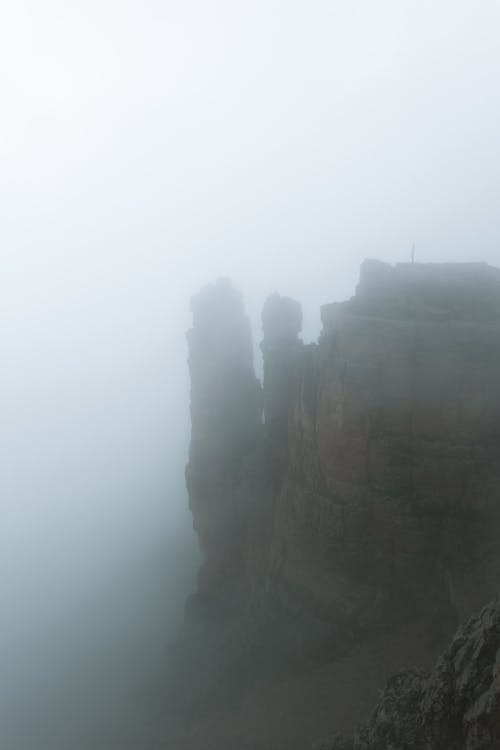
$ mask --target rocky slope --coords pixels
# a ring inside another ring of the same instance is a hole
[[[226,281],[206,288],[193,301],[193,328],[189,333],[193,431],[187,478],[191,507],[205,558],[197,591],[188,602],[186,624],[176,652],[196,654],[196,690],[206,697],[219,685],[244,681],[278,663],[299,669],[331,658],[383,631],[403,634],[411,627],[424,634],[430,656],[460,621],[498,592],[500,572],[500,271],[482,264],[397,265],[369,261],[363,264],[356,294],[350,301],[322,307],[323,329],[318,344],[304,345],[300,340],[301,312],[299,303],[273,294],[263,311],[264,380],[262,390],[254,375],[250,331],[240,297]]]
[[[419,670],[409,670],[391,678],[368,722],[358,731],[354,739],[320,743],[324,750],[500,750],[500,596],[459,628],[450,646],[444,653],[430,673]]]

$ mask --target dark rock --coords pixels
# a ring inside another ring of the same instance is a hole
[[[493,597],[500,576],[500,271],[481,264],[389,265],[371,261],[363,265],[357,293],[349,302],[322,307],[323,332],[317,346],[300,342],[301,312],[298,303],[274,294],[263,309],[264,394],[254,376],[250,330],[240,296],[226,280],[206,288],[192,302],[194,328],[188,333],[191,379],[192,442],[186,476],[194,522],[204,556],[196,593],[188,606],[188,652],[200,638],[204,648],[218,654],[202,663],[215,664],[224,653],[225,674],[260,668],[278,658],[290,666],[325,659],[378,629],[419,622],[433,643],[442,643],[459,621]],[[395,678],[384,700],[385,715],[407,711],[422,699],[418,672]],[[396,747],[407,728],[401,724],[388,740]],[[398,693],[407,703],[397,703]]]
[[[266,433],[276,466],[275,471],[277,479],[283,470],[287,455],[287,447],[288,427],[294,395],[294,390],[298,355],[302,348],[302,343],[298,338],[302,325],[302,312],[300,304],[292,299],[281,297],[277,294],[273,294],[267,300],[262,311],[262,319],[264,338],[261,345],[264,364],[264,410]]]
[[[430,674],[417,670],[409,670],[390,679],[370,719],[357,733],[353,740],[334,741],[329,746],[330,750],[344,750],[350,741],[353,750],[498,750],[500,746],[500,597],[459,628],[450,646],[444,653]]]
[[[226,601],[234,596],[242,576],[242,546],[243,524],[235,498],[238,473],[244,459],[253,449],[261,437],[261,391],[253,370],[253,353],[249,321],[245,316],[241,296],[227,280],[220,280],[215,284],[204,288],[192,301],[193,327],[188,333],[191,398],[192,435],[186,476],[190,505],[204,558],[204,563],[199,575],[199,594]]]

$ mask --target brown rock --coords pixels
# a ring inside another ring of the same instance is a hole
[[[411,670],[391,678],[367,724],[359,730],[353,744],[353,750],[498,750],[500,746],[500,596],[459,628],[450,646],[444,653],[431,673],[426,674],[420,670]],[[333,744],[332,750],[338,746]]]
[[[420,621],[439,643],[464,618],[495,595],[500,574],[500,271],[481,264],[399,265],[395,267],[371,261],[363,265],[357,293],[350,301],[322,307],[323,331],[317,346],[300,342],[301,311],[297,302],[273,294],[264,307],[264,429],[261,423],[261,392],[253,371],[251,338],[240,295],[225,281],[206,288],[193,302],[194,325],[188,336],[190,350],[192,438],[187,475],[190,502],[204,557],[194,612],[206,601],[221,603],[232,612],[224,621],[224,652],[246,657],[250,670],[281,654],[287,665],[329,656],[348,642],[361,639],[378,627]],[[414,695],[405,681],[405,693]]]

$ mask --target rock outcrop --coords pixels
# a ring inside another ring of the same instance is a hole
[[[449,648],[444,652],[434,669],[429,673],[414,669],[399,674],[391,678],[370,718],[352,740],[341,739],[322,745],[327,750],[500,750],[500,601],[499,597],[459,628]]]
[[[293,401],[296,375],[295,366],[297,356],[303,347],[302,342],[298,337],[302,327],[302,312],[300,304],[294,300],[273,294],[266,301],[262,313],[263,340],[261,347],[264,364],[264,406],[266,433],[276,466],[277,477],[286,466],[289,417]]]
[[[249,321],[244,314],[242,298],[227,280],[219,280],[216,284],[206,287],[192,300],[193,328],[188,332],[189,362],[191,381],[191,409],[192,433],[186,477],[190,506],[204,559],[198,581],[198,596],[218,599],[226,603],[234,597],[243,577],[242,542],[244,521],[239,513],[235,499],[243,460],[254,448],[261,435],[261,389],[254,374],[252,341]]]
[[[296,366],[295,393],[289,414],[286,470],[276,498],[273,549],[280,562],[280,581],[312,601],[328,616],[365,626],[402,604],[415,612],[424,608],[438,620],[461,620],[494,595],[500,576],[500,388],[500,271],[483,265],[393,266],[376,262],[364,263],[357,292],[351,301],[322,307],[323,330],[318,346],[303,347]]]
[[[194,325],[189,335],[193,430],[187,481],[191,506],[205,560],[196,593],[187,607],[195,621],[200,603],[221,614],[212,631],[225,632],[224,655],[244,654],[255,669],[262,654],[282,654],[285,662],[323,658],[383,627],[404,627],[404,623],[422,621],[429,639],[443,643],[459,622],[497,593],[500,572],[500,270],[481,264],[397,265],[369,261],[363,264],[357,292],[351,300],[322,307],[323,330],[317,344],[305,345],[300,341],[301,313],[299,303],[273,294],[263,312],[264,393],[254,376],[250,331],[240,297],[226,281],[207,288],[193,302]],[[416,675],[407,685],[420,684]]]

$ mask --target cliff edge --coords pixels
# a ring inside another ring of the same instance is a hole
[[[263,310],[264,379],[261,387],[254,374],[250,329],[240,296],[226,280],[206,288],[192,301],[193,327],[188,336],[192,394],[192,442],[186,475],[192,513],[205,559],[195,593],[188,602],[180,652],[203,654],[203,679],[197,669],[196,690],[205,697],[224,684],[242,683],[271,668],[301,669],[333,659],[383,632],[420,633],[432,659],[461,621],[497,594],[500,576],[500,271],[484,264],[388,264],[366,260],[354,298],[322,307],[322,331],[317,344],[304,345],[300,339],[301,311],[299,303],[273,294]]]

